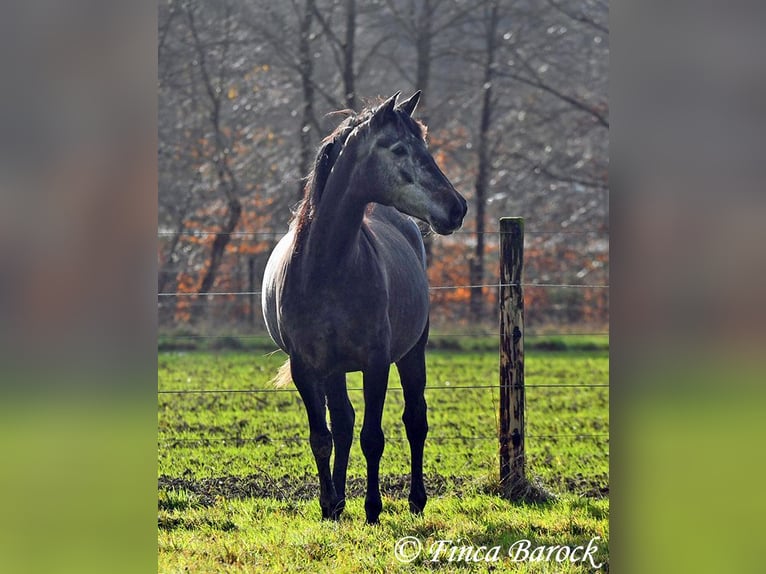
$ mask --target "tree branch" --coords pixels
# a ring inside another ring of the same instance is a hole
[[[608,129],[609,127],[609,122],[606,116],[601,113],[594,107],[574,97],[564,93],[543,81],[534,71],[531,65],[516,51],[517,58],[524,66],[532,77],[527,77],[515,72],[505,70],[498,72],[498,75],[509,77],[527,85],[534,87],[551,95],[579,110],[591,115],[599,124]]]
[[[588,17],[581,10],[579,13],[575,13],[563,8],[561,4],[552,0],[546,0],[547,3],[556,10],[574,21],[585,24],[593,28],[607,36],[609,35],[609,29],[600,23],[593,19]]]

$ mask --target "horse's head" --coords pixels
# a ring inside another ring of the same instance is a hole
[[[373,200],[384,205],[391,205],[400,211],[429,223],[435,232],[444,235],[450,234],[461,226],[467,211],[466,201],[456,190],[439,168],[427,148],[425,141],[425,127],[411,118],[420,97],[419,90],[410,98],[397,104],[398,92],[372,112],[365,139],[366,157],[362,158],[362,174],[373,193]]]

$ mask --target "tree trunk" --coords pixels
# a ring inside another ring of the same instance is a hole
[[[242,209],[240,201],[233,197],[228,204],[228,212],[226,221],[222,227],[221,231],[217,232],[211,250],[210,260],[205,274],[198,290],[198,295],[203,295],[209,293],[216,277],[217,271],[222,261],[225,250],[231,239],[231,234],[235,229],[239,221]]]
[[[474,254],[470,261],[470,271],[472,285],[482,285],[484,281],[485,221],[486,200],[491,172],[491,157],[489,143],[491,121],[493,102],[492,98],[495,61],[498,2],[494,0],[491,4],[487,22],[487,32],[486,57],[485,61],[482,104],[477,151],[478,158],[478,170],[475,188],[476,218],[476,246]],[[475,287],[471,289],[470,304],[471,315],[473,321],[481,321],[483,314],[483,287]]]
[[[355,110],[357,103],[355,84],[354,60],[356,22],[356,0],[347,0],[346,5],[346,20],[345,41],[343,47],[344,58],[343,62],[344,66],[343,72],[344,94],[346,105],[349,109]]]
[[[226,220],[221,230],[217,232],[212,246],[208,265],[197,293],[201,296],[209,292],[213,285],[227,246],[231,239],[231,235],[240,220],[242,208],[238,195],[239,186],[236,176],[229,163],[228,151],[231,146],[221,126],[221,87],[224,83],[223,68],[219,73],[217,81],[214,81],[210,73],[203,43],[199,36],[193,11],[188,9],[188,22],[197,53],[199,70],[211,104],[210,119],[214,134],[217,156],[217,174],[219,188],[227,199],[228,210]],[[197,297],[197,304],[191,313],[192,322],[204,316],[205,307],[200,304],[200,297]],[[228,49],[230,37],[227,33],[225,40],[224,49]],[[225,60],[226,51],[223,56]]]
[[[415,40],[416,50],[416,71],[415,90],[421,90],[421,96],[418,103],[418,116],[428,125],[427,101],[428,97],[428,88],[430,80],[432,43],[432,9],[430,0],[425,0],[418,22],[418,34]],[[424,236],[424,243],[427,267],[430,267],[433,257],[433,234]]]
[[[314,6],[314,0],[306,0],[304,14],[301,21],[299,45],[300,71],[303,97],[302,114],[299,138],[300,138],[299,175],[302,178],[306,177],[310,173],[313,151],[312,147],[311,129],[314,110],[313,61],[311,51],[311,40],[310,35],[313,22]],[[303,178],[299,183],[298,196],[299,201],[303,196],[304,186]]]

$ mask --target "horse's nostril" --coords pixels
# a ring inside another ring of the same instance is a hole
[[[450,214],[451,220],[456,223],[461,222],[466,212],[466,207],[464,202],[460,202],[462,203],[457,203],[452,206]]]

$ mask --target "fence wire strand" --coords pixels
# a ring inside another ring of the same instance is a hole
[[[232,338],[243,339],[263,339],[271,341],[269,334],[241,334],[233,333],[231,334],[179,334],[167,335],[173,339],[228,339]],[[444,337],[466,338],[499,337],[500,333],[496,332],[459,333],[447,332],[433,332],[429,337],[438,339]],[[609,332],[597,332],[561,332],[539,333],[529,333],[525,334],[526,338],[545,337],[583,336],[609,336]]]
[[[497,288],[521,286],[535,288],[600,288],[607,289],[611,286],[607,284],[577,284],[555,283],[493,283],[489,284],[432,286],[428,289],[432,291],[466,289]],[[198,297],[202,298],[216,296],[259,296],[263,293],[260,291],[234,291],[230,292],[211,292],[207,293],[185,292],[172,292],[158,293],[158,297],[167,297],[171,296],[186,297]]]
[[[204,442],[208,443],[223,442],[241,443],[248,442],[264,443],[305,442],[309,441],[309,437],[295,437],[271,438],[265,435],[254,437],[243,437],[235,435],[226,437],[192,438],[169,437],[158,439],[160,443],[195,443]],[[567,438],[579,440],[598,438],[609,438],[609,433],[576,433],[570,434],[524,435],[528,439],[544,439]],[[499,440],[499,436],[473,436],[450,435],[428,437],[428,441],[468,441]],[[408,438],[401,436],[386,437],[386,441],[404,441]]]
[[[268,388],[266,389],[189,389],[157,390],[158,394],[215,394],[238,393],[249,393],[256,394],[263,393],[268,394],[272,393],[299,392],[294,388]],[[559,384],[554,383],[550,384],[525,384],[523,388],[608,388],[610,384],[570,383],[563,383]],[[486,389],[499,389],[502,387],[496,383],[491,385],[444,385],[426,386],[425,390]],[[402,391],[402,387],[394,387],[388,386],[386,390],[388,392]],[[350,387],[345,390],[360,392],[364,390],[362,387]]]
[[[287,234],[287,231],[262,232],[252,231],[242,231],[224,232],[193,230],[186,230],[179,231],[167,231],[157,230],[158,237],[173,237],[177,235],[196,237],[218,236],[243,237],[263,237],[280,238]],[[611,233],[608,229],[602,230],[595,229],[589,230],[541,229],[533,229],[529,230],[525,230],[525,234],[552,235],[560,234],[571,235],[603,235],[607,236]],[[486,231],[480,232],[473,230],[458,230],[453,232],[453,235],[495,235],[499,236],[507,233],[498,230],[496,231]]]

